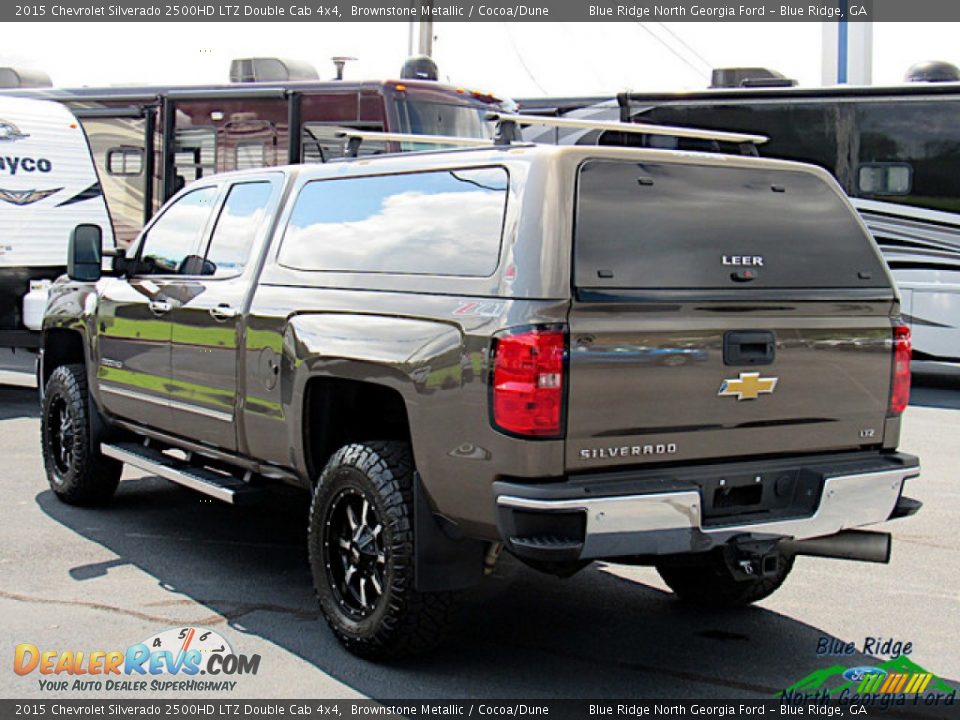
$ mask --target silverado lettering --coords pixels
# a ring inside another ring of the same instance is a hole
[[[580,449],[580,455],[581,459],[598,459],[632,457],[647,455],[654,455],[673,454],[677,452],[677,445],[673,443],[665,444],[652,444],[615,447]]]

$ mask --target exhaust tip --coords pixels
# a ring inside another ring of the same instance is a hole
[[[801,555],[886,564],[890,561],[892,546],[892,537],[889,533],[859,530],[846,530],[833,535],[802,540],[781,541],[779,550],[788,555]]]

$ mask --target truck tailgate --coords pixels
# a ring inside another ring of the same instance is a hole
[[[570,336],[566,466],[572,471],[612,466],[831,451],[877,446],[882,442],[890,394],[895,293],[876,246],[843,196],[825,175],[788,166],[740,167],[732,158],[730,166],[589,161],[581,165],[578,182],[573,301],[569,317]]]
[[[889,399],[891,364],[890,302],[843,303],[825,301],[742,306],[725,303],[677,304],[671,309],[635,303],[574,304],[570,317],[571,338],[567,462],[571,470],[602,466],[859,448],[881,443]],[[764,364],[728,364],[732,340],[772,339],[772,359]]]

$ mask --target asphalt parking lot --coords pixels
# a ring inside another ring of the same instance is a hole
[[[77,509],[57,502],[47,487],[40,460],[38,406],[26,360],[20,356],[0,367],[0,625],[6,659],[0,666],[0,697],[83,697],[83,693],[44,693],[36,675],[18,677],[8,663],[18,642],[56,650],[119,650],[167,628],[192,625],[218,630],[238,652],[263,656],[258,675],[242,677],[234,697],[513,698],[766,698],[837,659],[815,656],[820,637],[834,637],[861,645],[868,636],[912,642],[912,661],[960,688],[960,487],[960,381],[943,379],[916,386],[906,418],[902,449],[921,455],[925,474],[908,491],[925,505],[919,516],[888,524],[895,537],[893,560],[885,566],[800,557],[788,584],[771,598],[750,609],[710,613],[687,608],[674,601],[652,569],[597,564],[568,580],[553,579],[507,561],[469,598],[448,641],[433,655],[383,667],[362,662],[343,652],[319,617],[311,589],[304,544],[305,498],[277,496],[267,509],[233,509],[167,482],[129,469],[112,506],[104,509]],[[842,664],[868,664],[882,657],[857,655]]]

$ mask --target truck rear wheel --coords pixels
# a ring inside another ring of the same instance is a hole
[[[766,598],[781,586],[792,569],[794,558],[779,554],[776,572],[768,576],[744,579],[735,578],[720,553],[707,553],[700,555],[694,555],[657,563],[656,568],[662,579],[683,602],[702,607],[726,608],[744,606]]]
[[[62,365],[55,369],[46,385],[42,404],[41,427],[42,455],[51,490],[64,502],[77,505],[92,505],[104,503],[112,497],[118,485],[123,468],[122,463],[100,454],[98,436],[101,421],[89,401],[84,365]]]
[[[374,661],[428,650],[437,644],[454,611],[455,595],[449,592],[423,593],[415,589],[413,463],[408,444],[397,442],[370,442],[345,446],[332,456],[316,485],[309,520],[309,557],[315,588],[323,614],[339,641],[352,653]]]

